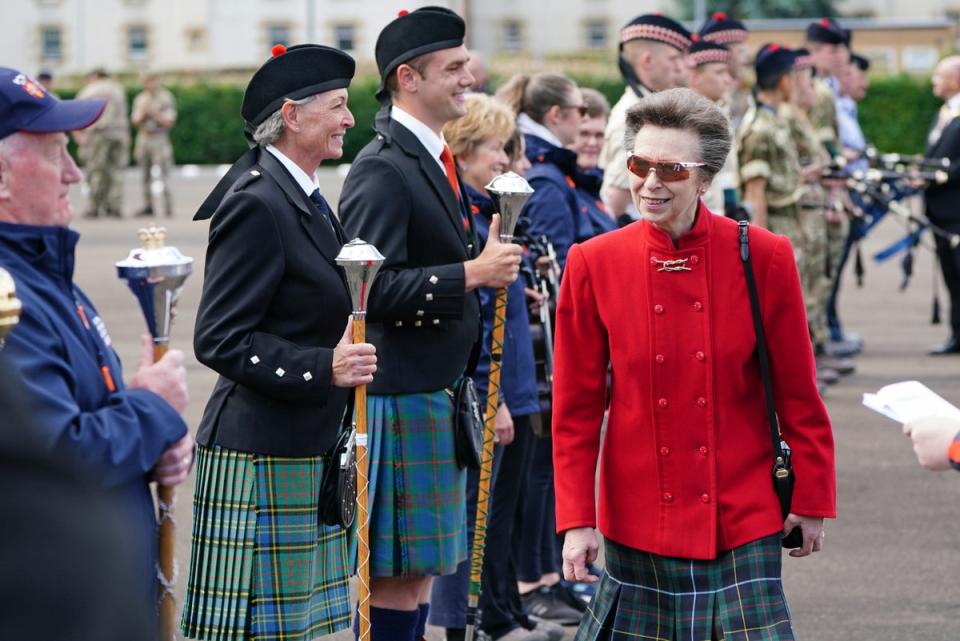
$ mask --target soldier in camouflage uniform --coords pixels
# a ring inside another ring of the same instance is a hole
[[[153,168],[157,168],[162,189],[165,215],[172,218],[172,204],[169,185],[169,172],[173,159],[173,153],[169,132],[175,123],[177,115],[175,99],[169,91],[159,85],[158,79],[154,76],[150,75],[144,77],[144,90],[134,98],[131,118],[131,122],[138,132],[133,155],[142,169],[144,208],[136,215],[141,216],[153,216],[155,211],[152,198]]]
[[[841,152],[836,102],[839,91],[838,77],[850,60],[851,31],[843,28],[830,18],[825,18],[807,25],[806,38],[816,71],[816,101],[808,116],[816,130],[821,143],[833,158]],[[828,274],[834,283],[840,280],[843,265],[841,261],[850,231],[849,221],[843,211],[844,206],[850,202],[848,196],[843,189],[832,189],[828,195],[827,222],[827,246],[829,270]],[[860,350],[857,341],[845,340],[836,317],[835,300],[828,303],[828,325],[836,330],[832,332],[834,340],[825,345],[825,349],[838,356],[849,356]]]
[[[801,171],[797,150],[785,121],[778,113],[779,106],[788,101],[791,95],[794,79],[793,65],[796,56],[793,50],[777,44],[767,44],[758,51],[755,63],[757,75],[757,102],[745,115],[739,134],[739,155],[740,177],[745,203],[751,211],[754,224],[777,231],[784,226],[783,220],[796,218],[801,182]]]
[[[627,111],[644,97],[654,92],[680,86],[685,71],[682,57],[690,45],[690,34],[683,26],[671,19],[661,15],[648,14],[639,16],[623,27],[620,32],[620,49],[618,64],[626,86],[624,94],[612,108],[605,133],[604,144],[599,157],[599,167],[605,171],[601,194],[609,213],[623,223],[629,220],[624,217],[635,213],[629,191],[630,175],[627,169],[625,148],[623,144]]]
[[[100,119],[84,131],[73,133],[80,147],[80,156],[86,168],[90,189],[90,207],[84,216],[88,218],[96,218],[102,215],[113,217],[122,217],[122,186],[123,172],[129,162],[130,135],[126,95],[122,86],[108,77],[104,70],[96,70],[87,76],[88,84],[77,94],[77,99],[102,98],[106,100],[106,106]]]
[[[795,83],[790,102],[781,105],[780,113],[786,122],[798,152],[803,177],[798,204],[797,230],[792,233],[785,230],[775,230],[790,237],[795,249],[803,287],[811,338],[818,352],[830,340],[826,320],[826,305],[831,283],[828,273],[827,229],[826,208],[828,201],[827,192],[820,182],[821,170],[828,166],[830,158],[807,114],[817,101],[812,76],[813,60],[806,49],[798,49],[795,65]],[[832,358],[829,362],[818,356],[818,377],[824,382],[835,382],[840,373],[847,374],[853,371],[853,365]]]

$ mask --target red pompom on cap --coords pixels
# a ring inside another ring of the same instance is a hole
[[[287,49],[286,45],[281,44],[277,44],[272,47],[271,52],[273,57],[276,57],[286,53]]]
[[[830,26],[830,22],[829,18],[822,18],[819,22],[820,26],[827,28]]]
[[[775,43],[771,43],[768,47],[768,52],[772,53],[778,51],[781,47],[779,44]]]
[[[403,17],[409,14],[409,11],[405,9],[401,9],[403,10],[398,11],[397,17]]]
[[[725,12],[721,11],[718,11],[713,14],[712,19],[718,21],[726,20],[727,16]]]
[[[695,33],[691,35],[691,41],[694,42],[698,42],[702,39],[699,33]]]

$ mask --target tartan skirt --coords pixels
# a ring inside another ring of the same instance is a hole
[[[317,502],[324,461],[321,457],[284,458],[252,454],[220,448],[198,447],[196,488],[194,499],[191,558],[181,626],[184,636],[207,641],[273,640],[280,641],[305,641],[349,627],[351,613],[349,587],[349,542],[346,530],[318,523]]]
[[[627,547],[607,539],[604,544],[606,571],[576,633],[576,641],[794,641],[794,636],[781,582],[781,536],[779,532],[723,553],[713,560],[695,560],[665,557]]]
[[[452,425],[452,404],[447,392],[442,391],[400,395],[372,395],[368,396],[370,543],[371,560],[370,575],[376,577],[403,576],[436,576],[454,573],[459,563],[467,558],[466,507],[466,471],[458,467],[455,458]]]

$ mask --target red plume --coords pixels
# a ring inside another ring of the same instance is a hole
[[[276,57],[286,53],[287,49],[285,45],[281,44],[277,44],[272,47],[271,51],[272,57]]]
[[[781,47],[779,44],[775,43],[771,43],[768,47],[767,49],[769,53],[773,53],[779,50]]]
[[[822,18],[819,22],[820,26],[824,27],[825,28],[829,28],[830,24],[830,22],[829,18]]]
[[[691,41],[694,42],[698,42],[702,39],[699,33],[695,33],[691,35]]]
[[[725,12],[721,11],[718,11],[713,14],[712,19],[718,21],[727,20],[727,16]]]
[[[398,11],[397,17],[403,17],[409,14],[409,11],[405,9]]]

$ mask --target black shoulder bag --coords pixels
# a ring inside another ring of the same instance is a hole
[[[356,474],[355,425],[353,421],[353,395],[351,390],[350,400],[345,411],[344,419],[339,436],[325,457],[324,467],[318,499],[318,515],[320,522],[332,526],[339,526],[349,531],[354,522],[356,509],[357,478]]]
[[[452,386],[446,390],[452,401],[452,427],[454,439],[455,458],[459,467],[480,470],[483,452],[484,430],[483,405],[472,377],[480,358],[482,334],[482,327],[474,344],[465,370],[462,376],[454,382]]]
[[[790,513],[795,477],[791,459],[791,451],[788,445],[781,437],[774,403],[767,350],[755,280],[750,257],[747,221],[739,221],[739,240],[740,256],[743,266],[749,294],[754,325],[768,418],[775,459],[772,471],[773,485],[779,501],[783,520]],[[782,541],[783,547],[790,549],[802,547],[803,542],[801,528],[795,527]]]

